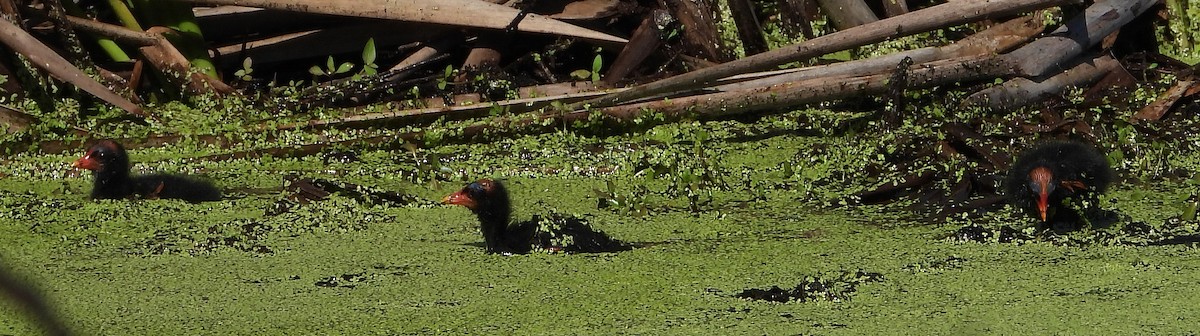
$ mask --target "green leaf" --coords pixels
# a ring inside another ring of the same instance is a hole
[[[309,69],[309,73],[315,76],[320,76],[325,75],[325,73],[321,67],[314,65]]]
[[[248,57],[243,60],[243,69],[251,69],[252,67],[252,59]]]
[[[601,68],[602,68],[603,62],[601,55],[597,54],[594,58],[592,66],[592,71],[597,73],[600,72]]]
[[[592,72],[587,70],[580,69],[580,70],[571,71],[570,76],[578,80],[587,80],[592,74]]]
[[[335,66],[334,60],[333,60],[332,56],[328,56],[327,61],[326,68],[330,73],[334,72]]]
[[[603,63],[601,55],[597,54],[593,61],[591,78],[592,82],[600,82],[600,73]]]
[[[354,64],[349,62],[343,62],[337,69],[334,73],[337,74],[345,73],[353,69]]]
[[[375,44],[373,38],[369,38],[366,44],[362,53],[362,58],[365,64],[373,64],[376,59],[376,51]]]

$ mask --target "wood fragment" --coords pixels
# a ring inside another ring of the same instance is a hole
[[[118,42],[135,46],[149,46],[155,44],[157,40],[156,36],[144,32],[131,30],[123,26],[115,25],[78,17],[68,16],[67,20],[77,28],[96,35],[112,39]]]
[[[907,0],[883,0],[881,1],[885,11],[886,17],[892,17],[902,15],[910,11],[909,10]]]
[[[658,28],[673,18],[664,10],[658,9],[650,12],[635,31],[630,38],[610,67],[605,75],[604,81],[608,83],[618,82],[625,78],[650,55],[663,44],[662,31]]]
[[[1177,101],[1184,97],[1188,91],[1197,87],[1200,81],[1192,79],[1180,79],[1154,101],[1143,108],[1130,118],[1130,121],[1136,123],[1147,121],[1157,121],[1161,119]]]

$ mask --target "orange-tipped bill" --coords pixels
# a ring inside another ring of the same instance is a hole
[[[94,170],[99,170],[103,167],[97,160],[91,157],[91,151],[89,153],[78,159],[73,163],[73,167],[80,169]]]
[[[1029,175],[1031,180],[1038,188],[1038,200],[1037,202],[1040,218],[1044,223],[1047,219],[1048,204],[1050,182],[1052,174],[1048,168],[1040,167],[1031,171]]]
[[[444,204],[460,205],[469,209],[474,210],[477,204],[474,199],[470,197],[465,189],[446,196],[440,201]]]

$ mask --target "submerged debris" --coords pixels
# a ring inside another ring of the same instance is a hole
[[[1093,245],[1114,246],[1200,245],[1200,222],[1183,220],[1179,217],[1173,217],[1156,227],[1144,222],[1124,220],[1129,221],[1117,230],[1086,229],[1081,231],[1066,231],[1044,230],[1034,227],[1019,229],[1006,225],[990,228],[974,224],[963,226],[949,235],[946,239],[953,241],[984,243],[1021,244],[1036,242],[1044,242],[1059,246],[1089,246]]]
[[[767,301],[785,303],[793,301],[798,302],[824,301],[835,302],[849,301],[851,297],[857,290],[858,286],[867,283],[884,281],[884,276],[880,273],[868,272],[859,270],[853,272],[843,271],[835,277],[808,276],[792,289],[784,289],[776,286],[766,289],[758,289],[754,288],[746,289],[735,296],[740,298],[761,301]]]

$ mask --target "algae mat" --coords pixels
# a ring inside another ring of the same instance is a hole
[[[649,151],[690,152],[697,143],[685,126],[656,129],[638,136],[590,138],[567,134],[553,134],[474,146],[445,146],[422,153],[365,151],[346,163],[319,158],[243,160],[217,163],[186,161],[188,148],[132,152],[137,169],[202,173],[233,196],[221,202],[194,204],[167,200],[87,201],[90,176],[69,171],[70,156],[17,156],[6,161],[0,182],[1,256],[20,276],[43,290],[64,319],[81,334],[144,335],[215,334],[893,334],[1194,334],[1200,287],[1200,261],[1192,244],[1062,246],[1036,241],[1013,244],[963,242],[945,239],[963,223],[938,223],[896,213],[898,207],[831,207],[821,190],[763,186],[816,171],[782,174],[785,162],[803,159],[811,145],[843,140],[787,132],[748,139],[700,136],[715,163],[690,167],[692,179],[707,168],[731,178],[718,188],[675,191],[669,177],[651,176],[638,163],[671,161],[677,157],[647,157]],[[474,216],[460,207],[432,205],[433,201],[477,177],[505,177],[515,200],[518,220],[553,209],[587,218],[597,228],[640,247],[627,252],[594,254],[485,255]],[[285,195],[280,176],[289,172],[408,193],[426,201],[405,205],[381,203],[343,195],[267,215]],[[1187,183],[1161,182],[1153,191],[1126,183],[1115,187],[1106,204],[1137,220],[1159,226],[1189,192]],[[855,270],[880,274],[878,279],[836,289],[838,296],[783,303],[738,298],[745,289],[788,288],[813,279],[831,279]],[[638,202],[650,205],[646,215],[596,205],[611,181],[619,195],[646,188]],[[10,302],[0,307],[0,334],[32,334],[38,328]],[[1029,226],[1025,218],[1003,215],[978,219],[985,225]],[[434,169],[423,169],[400,158],[438,155]],[[689,211],[689,192],[701,192],[706,204]]]

